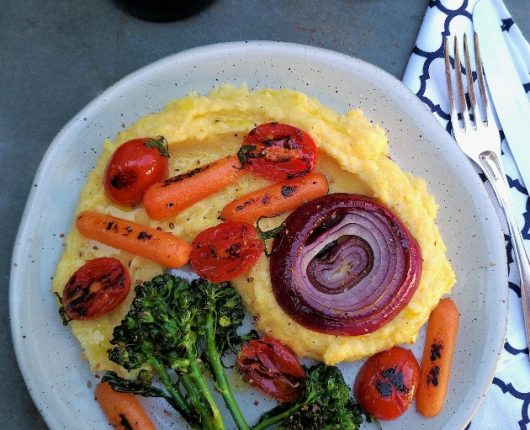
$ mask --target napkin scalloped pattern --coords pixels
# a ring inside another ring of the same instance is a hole
[[[481,407],[466,430],[509,429],[527,429],[530,422],[529,412],[530,404],[530,378],[529,351],[524,332],[522,313],[520,281],[513,257],[510,236],[505,233],[506,250],[508,258],[509,284],[509,303],[510,309],[506,339],[496,375]],[[472,10],[478,0],[431,0],[403,78],[404,84],[412,90],[431,111],[449,133],[451,128],[444,69],[444,37],[472,32]],[[501,129],[502,145],[502,161],[505,168],[516,211],[528,251],[530,252],[530,200],[527,188],[523,184]],[[499,25],[506,34],[506,39],[513,49],[518,51],[521,60],[518,65],[523,87],[530,100],[530,47],[501,0],[492,0],[498,15]],[[518,169],[530,169],[530,165],[520,165]],[[483,181],[487,182],[484,176],[477,170]]]

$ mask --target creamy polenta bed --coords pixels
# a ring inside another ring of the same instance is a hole
[[[110,343],[142,284],[188,262],[200,276],[214,283],[228,281],[241,297],[245,310],[255,318],[255,327],[268,352],[243,345],[238,358],[243,377],[253,385],[283,402],[298,402],[311,381],[307,368],[288,376],[292,389],[270,388],[241,364],[243,355],[267,369],[259,354],[266,354],[274,362],[290,359],[313,359],[332,369],[334,364],[358,360],[385,351],[395,351],[397,345],[415,342],[420,329],[456,280],[435,222],[437,207],[423,180],[404,171],[389,157],[388,138],[380,126],[372,124],[359,109],[340,114],[301,93],[288,90],[250,90],[223,85],[208,95],[193,94],[168,104],[162,111],[146,116],[104,144],[103,151],[82,192],[74,225],[66,240],[66,248],[53,280],[53,290],[61,299],[62,313],[80,344],[93,372],[112,372],[116,380],[127,381],[157,369],[153,361],[127,366],[111,353],[117,342]],[[419,370],[418,363],[412,366],[420,385],[425,378],[431,390],[446,371],[443,361],[433,373],[438,353],[445,360],[444,339],[432,338],[426,348],[432,358],[422,363],[432,368]],[[401,386],[387,373],[383,381],[374,381],[376,395],[386,402],[386,389],[408,397],[411,402],[415,388]],[[383,412],[362,399],[367,389],[355,385],[356,400],[372,416],[386,420],[400,414]],[[193,428],[222,428],[201,408],[188,421]],[[140,159],[145,148],[155,160],[139,175],[127,157]],[[200,401],[192,397],[175,409],[180,412]],[[142,149],[129,155],[124,147],[132,141]],[[236,260],[232,267],[217,267],[218,260]],[[234,418],[237,428],[247,428],[241,418]],[[189,382],[183,377],[180,387],[185,392]],[[113,419],[109,418],[116,428],[128,428]],[[403,352],[397,362],[411,361]],[[208,366],[199,366],[200,372],[208,373]],[[104,279],[93,274],[104,270]],[[354,428],[336,424],[334,428]],[[284,422],[284,428],[297,428]]]

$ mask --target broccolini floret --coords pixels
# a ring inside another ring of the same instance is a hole
[[[363,412],[350,395],[350,389],[346,384],[340,371],[337,367],[318,364],[309,369],[305,389],[302,395],[297,401],[279,405],[262,415],[257,425],[252,428],[256,430],[262,430],[277,424],[279,429],[286,430],[358,430],[365,419],[370,422],[372,420]]]

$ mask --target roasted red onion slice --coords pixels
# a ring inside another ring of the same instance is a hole
[[[339,193],[324,196],[311,201],[298,208],[286,219],[284,232],[275,239],[270,262],[270,271],[274,294],[281,307],[300,324],[314,331],[337,335],[360,335],[375,331],[399,313],[411,299],[419,283],[422,265],[421,251],[418,244],[398,218],[389,209],[367,196]]]

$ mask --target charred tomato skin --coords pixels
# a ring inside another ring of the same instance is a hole
[[[416,359],[410,350],[402,347],[394,347],[388,350],[373,355],[366,361],[357,375],[354,385],[354,394],[357,401],[364,410],[376,418],[382,420],[392,420],[402,415],[408,408],[414,399],[420,376],[420,368]]]
[[[245,136],[240,154],[240,161],[253,172],[268,179],[275,181],[290,179],[306,175],[314,169],[316,163],[318,149],[312,137],[304,131],[291,125],[273,122],[259,125],[253,129]]]
[[[69,278],[62,295],[62,303],[66,316],[73,320],[88,320],[95,319],[115,309],[128,295],[131,283],[130,276],[127,270],[117,258],[103,257],[88,261],[82,266]]]
[[[190,262],[195,271],[202,277],[213,282],[222,282],[230,280],[249,269],[256,262],[263,252],[263,242],[259,239],[256,229],[253,225],[241,222],[228,221],[209,228],[199,233],[193,241]]]
[[[141,203],[143,195],[148,188],[155,183],[161,181],[166,177],[168,170],[168,153],[164,146],[165,138],[155,139],[146,137],[129,140],[118,147],[112,156],[107,166],[104,177],[104,187],[107,195],[113,202],[123,205],[135,205]]]
[[[299,398],[305,388],[306,373],[292,350],[286,345],[271,337],[265,337],[247,342],[237,355],[237,366],[244,379],[250,384],[271,397],[282,402],[290,402]]]

